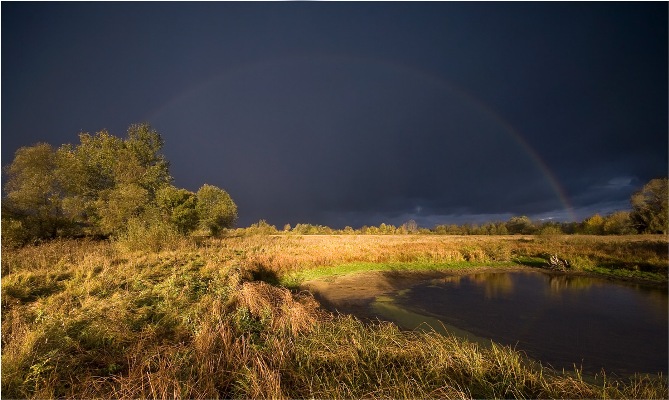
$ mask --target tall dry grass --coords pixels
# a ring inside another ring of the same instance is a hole
[[[668,259],[668,236],[654,235],[612,236],[561,235],[553,236],[449,236],[427,235],[345,235],[265,236],[259,235],[218,239],[208,242],[206,250],[208,256],[242,263],[246,268],[270,271],[278,275],[324,266],[333,266],[355,262],[384,263],[400,263],[515,262],[535,264],[547,263],[550,256],[556,254],[569,261],[575,269],[602,273],[616,270],[629,272],[629,276],[666,281]]]
[[[432,397],[455,398],[487,397],[548,398],[667,398],[667,378],[637,377],[626,380],[587,382],[575,373],[567,374],[547,369],[507,347],[495,346],[489,349],[434,333],[403,332],[390,323],[365,324],[349,316],[332,315],[320,309],[313,297],[255,280],[306,268],[352,262],[435,262],[471,260],[508,260],[520,256],[535,257],[545,252],[625,264],[637,259],[651,265],[666,257],[658,244],[666,245],[666,238],[562,238],[547,243],[535,238],[497,237],[437,237],[416,235],[396,237],[330,236],[291,236],[209,239],[197,245],[187,239],[156,252],[136,251],[105,241],[59,241],[2,252],[2,395],[7,398],[195,398]]]

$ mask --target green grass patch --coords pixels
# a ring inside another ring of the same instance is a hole
[[[524,256],[520,256],[513,259],[514,262],[521,265],[538,268],[545,268],[547,264],[547,259],[540,257]]]
[[[601,266],[595,266],[593,267],[584,268],[583,271],[590,272],[607,277],[608,277],[626,280],[627,279],[640,280],[659,283],[667,283],[667,275],[662,273],[637,270],[622,268],[609,268]]]
[[[615,279],[645,281],[651,283],[667,283],[667,276],[666,271],[662,271],[658,272],[655,268],[646,264],[636,265],[610,263],[599,262],[586,257],[578,256],[574,256],[569,259],[572,271],[589,273]],[[546,268],[548,264],[548,257],[530,256],[518,256],[513,259],[514,262],[520,265],[537,268]]]

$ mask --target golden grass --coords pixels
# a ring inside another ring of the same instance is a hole
[[[546,237],[540,236],[449,236],[427,235],[325,235],[285,236],[284,235],[237,237],[213,240],[208,245],[208,256],[237,262],[249,269],[270,271],[280,276],[312,268],[358,262],[377,263],[418,263],[499,262],[521,262],[525,260],[537,263],[547,262],[550,256],[556,254],[569,261],[578,270],[604,273],[617,270],[629,272],[628,277],[666,281],[668,258],[668,236],[654,235],[608,236],[563,235]]]
[[[354,236],[290,236],[235,237],[205,240],[198,244],[186,239],[156,252],[133,251],[106,241],[54,241],[39,246],[2,250],[2,394],[8,398],[268,398],[435,397],[446,398],[497,397],[536,398],[667,398],[667,378],[635,377],[627,381],[585,382],[577,373],[567,374],[547,369],[507,347],[494,346],[490,349],[435,333],[403,332],[390,323],[365,324],[349,316],[332,315],[322,310],[308,293],[297,293],[253,279],[268,278],[315,267],[355,263],[413,262],[430,263],[504,261],[555,253],[562,257],[631,271],[649,269],[667,275],[666,237],[651,236],[617,237],[557,237],[550,240],[533,237]]]

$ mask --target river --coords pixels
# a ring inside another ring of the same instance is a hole
[[[575,367],[587,374],[598,374],[604,369],[608,375],[626,376],[636,373],[668,373],[668,304],[667,289],[590,277],[531,270],[489,271],[450,275],[446,273],[437,277],[426,277],[411,282],[402,276],[396,277],[392,274],[342,277],[316,288],[315,292],[331,308],[367,317],[376,317],[394,322],[406,329],[416,329],[427,325],[443,333],[449,333],[486,344],[492,341],[513,347],[545,365],[573,371]]]

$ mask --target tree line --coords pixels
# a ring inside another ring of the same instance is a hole
[[[237,217],[237,206],[227,192],[217,187],[205,184],[196,193],[172,185],[173,179],[169,172],[169,163],[161,152],[164,142],[159,133],[146,124],[134,124],[129,127],[125,138],[116,137],[104,130],[95,134],[80,133],[78,145],[65,144],[57,148],[45,143],[20,148],[11,163],[4,170],[6,176],[2,204],[2,244],[18,245],[61,237],[78,237],[87,236],[110,237],[123,235],[131,228],[148,231],[157,227],[178,234],[186,235],[200,229],[209,234],[216,234],[223,229],[233,227]]]
[[[580,222],[564,222],[548,220],[532,221],[528,216],[515,216],[506,221],[490,222],[479,224],[471,223],[459,224],[441,224],[430,228],[420,227],[413,219],[399,226],[383,223],[378,226],[363,226],[357,230],[347,225],[344,229],[334,229],[328,226],[299,223],[293,227],[287,223],[281,231],[263,219],[247,228],[237,228],[236,234],[298,234],[302,235],[319,234],[323,235],[334,234],[392,235],[405,234],[476,235],[512,235],[516,234],[533,235],[578,234],[601,235],[627,235],[631,234],[656,233],[666,234],[668,232],[669,198],[667,178],[652,179],[630,198],[631,211],[617,211],[607,215],[594,214]]]

